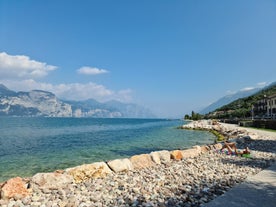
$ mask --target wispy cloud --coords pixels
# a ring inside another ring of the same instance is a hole
[[[95,67],[91,67],[85,66],[83,67],[82,67],[76,71],[80,74],[89,75],[97,75],[106,73],[110,72],[104,69],[100,69]]]
[[[249,91],[255,89],[255,87],[246,87],[240,90],[241,91]]]
[[[265,86],[268,85],[268,82],[260,82],[256,84],[258,85],[256,86],[263,87]]]
[[[43,77],[47,75],[51,71],[57,69],[57,66],[49,65],[46,63],[37,61],[30,59],[30,57],[23,55],[10,55],[4,52],[0,52],[0,77],[3,78],[3,77],[9,79],[19,79],[30,78],[34,79]]]
[[[255,85],[257,86],[251,86],[243,88],[237,91],[234,91],[230,90],[226,91],[226,94],[229,95],[237,93],[239,91],[243,92],[245,91],[249,91],[255,89],[259,89],[264,87],[269,84],[267,83],[269,82],[260,82]]]

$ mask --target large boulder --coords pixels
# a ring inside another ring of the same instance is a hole
[[[183,159],[183,157],[181,151],[182,150],[175,150],[171,151],[170,155],[171,153],[171,159],[175,160],[179,160]]]
[[[138,169],[150,167],[154,165],[154,162],[152,160],[150,155],[148,154],[142,154],[140,155],[135,155],[130,158],[130,160],[134,168],[134,169]]]
[[[167,163],[171,161],[171,156],[169,151],[167,150],[161,150],[163,151],[158,151],[158,152],[160,159],[161,163]]]
[[[150,155],[154,163],[155,162],[156,164],[167,163],[171,161],[171,156],[169,151],[167,150],[161,150],[163,151],[159,151],[151,152]]]
[[[157,164],[166,163],[171,161],[171,155],[169,151],[167,150],[160,150],[162,151],[158,151],[152,152],[150,154],[151,158],[153,161],[154,162]]]
[[[155,152],[151,152],[150,154],[151,158],[152,159],[154,163],[159,164],[161,164],[160,156],[158,152],[156,150]]]
[[[17,200],[27,196],[30,194],[30,190],[26,188],[28,187],[27,183],[23,181],[23,179],[19,177],[15,177],[10,179],[4,183],[1,189],[1,199],[5,199],[4,200],[13,198]]]
[[[125,158],[126,159],[118,159],[107,162],[107,164],[110,168],[112,170],[115,172],[117,172],[128,171],[133,170],[133,166],[129,159]]]
[[[72,184],[74,182],[73,177],[67,174],[64,174],[55,172],[53,173],[38,173],[33,176],[31,182],[32,180],[32,183],[37,185],[39,188],[56,189],[61,188],[65,188],[68,184]]]
[[[197,147],[194,147],[190,149],[183,150],[181,151],[183,159],[184,158],[190,158],[198,156],[201,152],[201,147],[197,146],[199,147],[195,146]]]
[[[97,162],[96,163],[88,164],[86,164],[72,168],[66,169],[66,173],[72,176],[73,176],[74,180],[76,183],[80,183],[84,181],[88,180],[92,178],[105,177],[107,174],[112,173],[112,172],[105,162]]]

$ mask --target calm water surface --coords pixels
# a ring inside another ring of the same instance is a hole
[[[84,118],[30,118],[8,117],[0,117],[0,182],[11,177],[20,176],[30,176],[38,172],[49,172],[58,169],[62,169],[86,163],[129,157],[136,154],[149,153],[152,151],[163,150],[181,149],[188,148],[194,145],[210,143],[216,138],[208,132],[183,130],[176,129],[176,127],[185,123],[180,120],[148,119],[106,119]]]

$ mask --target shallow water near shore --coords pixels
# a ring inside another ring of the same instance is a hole
[[[85,118],[31,118],[9,117],[0,117],[0,182],[12,177],[19,176],[25,177],[30,176],[38,172],[49,172],[58,169],[62,169],[78,165],[100,161],[105,161],[113,159],[129,157],[136,154],[149,153],[152,151],[180,149],[188,148],[197,144],[201,145],[213,142],[215,138],[213,134],[202,131],[180,130],[176,128],[186,122],[180,120],[152,119],[107,119]]]

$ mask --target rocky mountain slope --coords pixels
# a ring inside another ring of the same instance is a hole
[[[45,91],[38,90],[34,90],[29,92],[19,92],[17,93],[8,89],[4,85],[0,85],[0,115],[23,116],[45,116],[64,117],[68,117],[72,116],[72,110],[70,105],[62,102],[52,93]]]
[[[38,116],[61,117],[92,117],[99,118],[97,117],[106,118],[151,118],[155,116],[148,110],[140,106],[133,104],[129,104],[121,103],[117,101],[112,101],[104,103],[97,102],[96,100],[91,99],[84,101],[69,101],[59,100],[53,93],[45,91],[38,90],[34,90],[29,92],[15,92],[0,84],[0,116]]]

